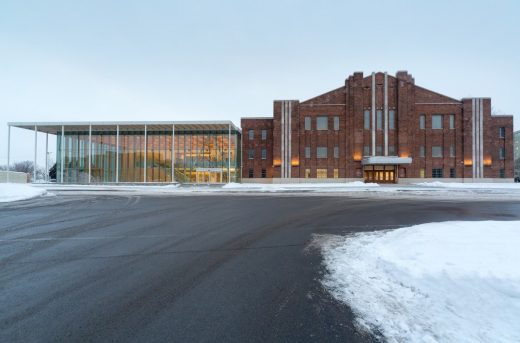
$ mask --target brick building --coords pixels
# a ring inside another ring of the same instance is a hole
[[[325,179],[329,181],[341,181],[364,180],[369,182],[404,183],[426,178],[447,178],[453,181],[492,181],[504,181],[513,179],[513,117],[491,115],[491,98],[466,98],[459,100],[435,92],[416,85],[413,77],[405,71],[399,71],[395,77],[381,72],[364,77],[360,71],[350,76],[341,87],[302,102],[298,100],[274,100],[273,117],[265,118],[242,118],[242,178],[243,182],[276,180],[305,182],[309,179]]]

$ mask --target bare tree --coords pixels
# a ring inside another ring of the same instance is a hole
[[[29,175],[31,181],[35,181],[31,179],[33,179],[34,171],[34,163],[31,161],[19,161],[21,162],[17,162],[10,166],[9,170],[12,171],[25,173]],[[47,172],[45,168],[37,167],[36,172],[36,180],[45,180],[46,178]],[[7,170],[7,166],[1,166],[2,170]]]

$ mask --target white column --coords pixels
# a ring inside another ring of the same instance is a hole
[[[116,128],[116,183],[120,182],[119,181],[119,125],[117,125]]]
[[[88,152],[89,150],[88,157],[88,183],[91,183],[91,166],[92,162],[91,158],[92,154],[92,126],[90,123],[89,128],[89,147]]]
[[[388,76],[386,71],[384,74],[384,155],[388,157],[388,132],[389,128],[388,107]]]
[[[371,125],[372,151],[372,156],[376,156],[376,89],[375,74],[373,71],[372,76],[372,121]]]
[[[64,126],[62,125],[61,139],[61,143],[60,166],[61,166],[60,171],[60,182],[63,183],[64,183],[64,179],[63,181],[64,175],[64,157],[65,153],[64,148],[65,143],[64,138]]]
[[[228,129],[228,183],[230,183],[231,182],[230,177],[231,173],[230,172],[231,163],[230,159],[231,155],[231,124],[229,124]]]
[[[10,143],[10,137],[11,127],[12,126],[8,125],[8,134],[7,151],[7,181],[9,184],[10,180]]]
[[[45,174],[46,180],[48,183],[49,179],[49,175],[48,160],[48,131],[46,134],[45,157]]]
[[[174,173],[175,161],[174,162],[175,155],[175,151],[174,153],[175,147],[175,126],[173,123],[172,128],[172,135],[171,154],[171,182],[175,182],[175,177]]]
[[[33,182],[37,181],[36,180],[37,170],[37,127],[35,124],[34,131],[35,129],[34,146],[34,157],[33,174]]]
[[[144,181],[142,182],[146,183],[147,181],[147,126],[145,123],[144,128],[144,136],[145,140],[144,147]]]

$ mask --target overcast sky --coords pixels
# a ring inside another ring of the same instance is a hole
[[[353,71],[387,71],[393,75],[398,70],[408,70],[415,78],[416,84],[456,98],[479,96],[492,98],[492,105],[496,112],[515,115],[515,131],[520,127],[520,114],[515,103],[520,96],[518,83],[520,79],[520,2],[514,1],[300,1],[129,1],[90,0],[86,1],[20,1],[0,0],[0,165],[7,161],[7,121],[233,120],[238,126],[241,116],[271,116],[273,99],[306,99],[342,85]],[[34,133],[12,128],[12,161],[33,159]],[[44,148],[44,134],[39,137],[39,147]],[[50,141],[54,155],[55,138]],[[43,163],[44,154],[40,154],[39,163]]]

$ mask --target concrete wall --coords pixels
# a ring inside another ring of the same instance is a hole
[[[363,182],[363,178],[319,178],[321,179],[315,178],[271,178],[273,179],[267,178],[253,178],[249,179],[247,178],[242,179],[242,183],[252,183],[275,184],[290,184],[321,183],[344,183],[358,181]]]
[[[401,178],[397,180],[399,184],[411,184],[429,182],[455,183],[512,183],[514,179],[510,178],[479,178],[481,179],[463,178]]]
[[[10,172],[4,171],[0,171],[0,183],[6,183],[7,181],[7,176],[9,173],[9,182],[12,183],[27,183],[28,181],[28,174],[22,172],[18,172],[8,171]]]

